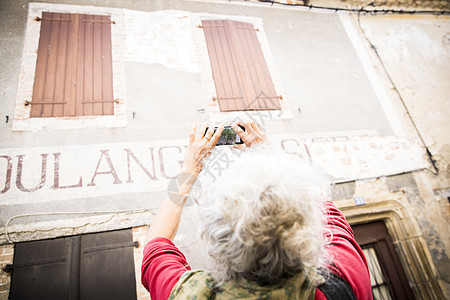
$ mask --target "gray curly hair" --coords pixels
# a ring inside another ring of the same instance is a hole
[[[324,202],[329,193],[329,180],[325,175],[297,157],[285,154],[264,154],[253,151],[247,151],[213,184],[208,193],[208,204],[202,208],[202,236],[209,247],[209,253],[215,263],[214,268],[211,272],[219,286],[229,280],[242,279],[256,282],[261,285],[269,285],[277,283],[303,271],[308,276],[316,271],[325,267],[327,261],[326,246],[328,242],[323,235],[325,222]]]

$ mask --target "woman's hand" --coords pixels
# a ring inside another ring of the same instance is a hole
[[[200,130],[196,134],[196,125],[193,126],[189,139],[189,144],[186,152],[182,169],[182,172],[188,173],[194,175],[195,177],[198,176],[202,169],[203,165],[203,160],[209,155],[211,150],[214,148],[222,133],[224,126],[222,123],[214,134],[214,126],[210,126],[205,134],[204,134],[207,127],[207,123],[206,122],[201,126]]]
[[[235,123],[231,125],[234,130],[240,137],[243,141],[248,148],[257,144],[269,144],[268,140],[266,135],[262,130],[254,121],[246,123],[244,122]],[[246,131],[245,132],[237,125],[243,125]]]

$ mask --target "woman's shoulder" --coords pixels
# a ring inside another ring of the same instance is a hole
[[[208,299],[213,295],[216,284],[213,278],[209,272],[202,270],[194,270],[192,271],[186,271],[180,278],[173,288],[169,297],[169,300],[182,299],[187,299],[187,296],[197,295],[197,299],[204,299],[202,298]]]
[[[313,299],[316,285],[323,283],[323,279],[319,274],[317,277],[317,282],[312,282],[306,278],[305,274],[301,273],[287,280],[271,286],[261,286],[253,282],[242,280],[235,280],[227,282],[219,287],[209,271],[198,270],[194,271],[188,271],[183,274],[172,290],[170,295],[169,300],[187,299],[218,299],[222,300],[241,299],[245,299],[249,300],[256,299]]]

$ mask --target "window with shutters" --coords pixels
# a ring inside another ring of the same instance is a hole
[[[45,240],[20,243],[15,245],[14,260],[12,272],[10,293],[9,298],[18,300],[23,299],[113,299],[136,299],[136,282],[135,278],[133,248],[135,244],[132,239],[131,229],[123,230]]]
[[[30,116],[34,118],[86,116],[99,115],[114,115],[113,81],[112,74],[111,27],[111,16],[80,14],[42,12],[40,34],[32,100],[26,103],[32,106]]]
[[[281,97],[276,92],[257,35],[257,31],[251,23],[241,22],[229,20],[202,20],[202,27],[204,31],[214,81],[217,95],[216,98],[219,104],[220,111],[224,112],[250,110],[277,110],[281,109],[280,101]]]

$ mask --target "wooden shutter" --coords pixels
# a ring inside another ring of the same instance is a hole
[[[134,263],[133,244],[131,230],[124,231],[107,232],[83,236],[81,243],[80,276],[80,299],[92,299],[101,300],[120,299],[127,300],[136,299],[136,284],[134,268]]]
[[[276,94],[273,84],[255,29],[252,24],[228,20],[202,20],[202,27],[204,30],[208,51],[220,109],[222,111],[257,110],[274,110],[281,109],[279,101],[281,97]]]
[[[41,27],[35,76],[31,106],[31,117],[57,117],[95,115],[114,115],[113,85],[112,80],[111,29],[110,16],[42,12]]]
[[[73,300],[84,299],[136,299],[136,285],[134,267],[133,243],[131,229],[91,234],[46,240],[20,243],[16,244],[15,249],[13,269],[9,299],[22,300],[34,299],[32,300],[63,299]]]
[[[60,239],[40,241],[36,241],[16,244],[14,256],[14,267],[11,282],[10,294],[9,299],[34,299],[38,300],[51,299],[69,299],[70,291],[70,281],[78,278],[70,278],[70,271],[72,263],[71,249],[72,243],[71,238],[60,238]]]

